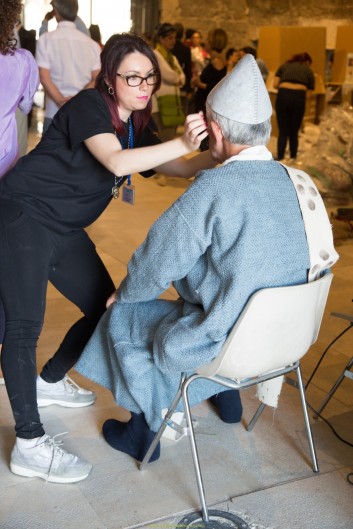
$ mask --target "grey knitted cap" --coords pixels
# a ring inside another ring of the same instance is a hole
[[[267,121],[272,114],[272,107],[268,92],[264,83],[262,76],[255,59],[251,54],[245,54],[236,65],[233,70],[218,83],[208,95],[207,102],[213,111],[222,116],[235,121],[246,124],[258,124]]]

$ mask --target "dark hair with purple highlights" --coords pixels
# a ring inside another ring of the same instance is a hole
[[[158,82],[153,88],[153,94],[160,88],[160,71],[157,59],[152,49],[142,38],[129,33],[113,34],[105,44],[101,54],[101,70],[97,77],[95,86],[102,96],[108,106],[114,128],[119,135],[124,134],[124,126],[119,114],[117,106],[119,102],[119,94],[115,93],[113,96],[108,93],[108,86],[116,87],[116,75],[120,65],[127,55],[138,52],[146,56],[151,62],[154,70],[158,77]],[[151,117],[152,103],[150,99],[145,109],[132,112],[132,118],[136,137],[139,137],[147,125]]]

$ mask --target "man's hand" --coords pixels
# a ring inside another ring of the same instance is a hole
[[[44,16],[45,20],[49,21],[50,20],[54,17],[54,10],[51,11],[46,13],[45,18]]]
[[[108,309],[116,300],[116,292],[114,292],[108,299],[106,303],[106,308]]]

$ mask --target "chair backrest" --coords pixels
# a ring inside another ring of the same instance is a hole
[[[261,375],[271,371],[285,367],[299,360],[316,340],[318,335],[333,275],[329,273],[315,281],[305,284],[283,287],[262,289],[252,295],[235,324],[219,354],[211,363],[197,369],[197,373],[208,376],[219,375],[237,380]]]

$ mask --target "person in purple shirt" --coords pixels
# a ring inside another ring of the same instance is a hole
[[[38,68],[32,55],[29,51],[22,49],[16,49],[16,40],[14,34],[14,27],[20,16],[22,7],[21,0],[0,0],[0,178],[14,165],[18,157],[18,151],[17,128],[15,114],[18,107],[27,114],[31,109],[34,96],[39,84]],[[4,331],[4,311],[0,301],[0,344],[2,343]],[[0,383],[2,378],[0,373]]]
[[[31,53],[24,49],[16,49],[16,40],[14,36],[14,26],[19,17],[21,10],[21,0],[0,0],[0,69],[1,73],[0,80],[0,178],[13,166],[18,157],[17,130],[15,116],[16,109],[19,107],[23,112],[28,113],[32,106],[34,96],[39,84],[38,67]]]

